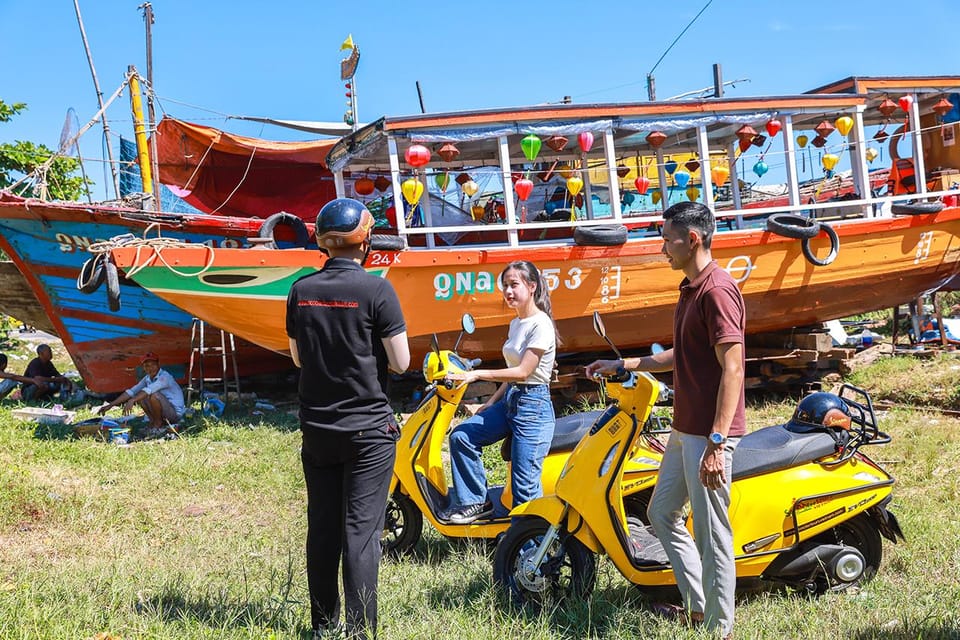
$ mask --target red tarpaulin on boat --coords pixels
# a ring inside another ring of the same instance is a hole
[[[166,117],[158,124],[156,136],[160,181],[193,206],[203,211],[220,215],[265,218],[279,211],[286,211],[313,223],[322,204],[336,197],[333,175],[325,166],[326,155],[336,140],[300,142],[276,142],[230,134],[216,129]]]

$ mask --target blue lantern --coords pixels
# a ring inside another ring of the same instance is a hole
[[[675,172],[673,177],[677,186],[681,189],[685,189],[691,177],[689,173],[685,171],[681,170]]]
[[[668,174],[673,175],[677,169],[678,165],[675,161],[671,159],[664,163],[664,168]]]
[[[758,177],[762,178],[764,174],[768,172],[769,168],[767,164],[762,160],[758,160],[753,167],[753,171]]]
[[[625,207],[629,207],[634,203],[635,199],[635,195],[631,192],[623,192],[622,199],[622,203]]]

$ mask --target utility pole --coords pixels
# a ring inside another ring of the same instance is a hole
[[[724,85],[722,77],[722,66],[718,63],[714,63],[713,66],[714,92],[714,98],[722,98],[724,92],[723,87]]]
[[[648,97],[649,101],[656,101],[656,92],[655,79],[653,74],[650,72],[647,76],[647,85]]]
[[[115,191],[115,196],[118,200],[120,196],[118,167],[114,160],[110,140],[110,132],[107,117],[104,108],[103,95],[101,90],[99,84],[81,15],[79,4],[79,0],[74,0],[75,11],[86,55],[91,72],[101,115],[104,137],[106,142],[108,161],[112,174]]]

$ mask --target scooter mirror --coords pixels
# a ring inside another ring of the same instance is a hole
[[[654,355],[662,353],[666,350],[660,343],[653,343],[651,346],[651,353]]]
[[[462,322],[461,323],[463,331],[468,334],[473,334],[476,328],[475,318],[470,313],[465,313],[462,318]]]
[[[431,350],[435,353],[439,355],[440,351],[439,344],[436,334],[432,334],[431,341]]]
[[[602,338],[606,339],[605,327],[601,317],[598,311],[594,311],[593,316],[593,327],[596,334]]]

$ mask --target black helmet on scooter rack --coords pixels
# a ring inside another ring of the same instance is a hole
[[[787,427],[795,431],[808,431],[825,427],[850,431],[853,420],[851,409],[845,400],[832,393],[824,392],[816,392],[808,395],[800,401]]]
[[[315,228],[316,239],[320,249],[336,248],[357,246],[369,241],[375,222],[374,218],[364,205],[356,200],[348,198],[339,198],[326,203],[322,208],[317,216]]]

